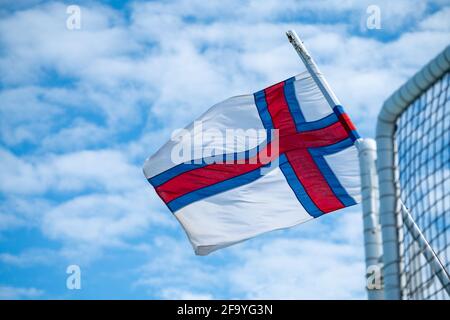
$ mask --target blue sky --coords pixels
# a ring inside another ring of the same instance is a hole
[[[252,92],[301,72],[304,68],[283,33],[294,28],[303,39],[363,136],[372,138],[377,114],[383,101],[400,85],[446,46],[450,39],[450,8],[447,1],[214,1],[49,2],[31,1],[0,1],[0,298],[80,299],[101,298],[159,299],[164,298],[335,298],[352,299],[365,298],[361,211],[359,205],[288,230],[273,232],[204,257],[196,257],[183,231],[149,186],[141,171],[143,161],[169,139],[172,129],[183,127],[213,104],[231,96]],[[73,263],[81,267],[82,290],[67,290],[65,269]],[[66,29],[67,7],[70,3],[81,6],[81,30]],[[368,5],[378,5],[381,13],[381,29],[366,29]]]

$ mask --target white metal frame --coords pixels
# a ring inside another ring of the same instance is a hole
[[[382,277],[381,269],[382,244],[379,220],[378,202],[379,196],[378,183],[376,169],[376,142],[372,139],[366,138],[361,141],[359,148],[359,158],[361,177],[361,186],[362,202],[363,224],[366,271],[366,287],[369,300],[379,300],[383,299],[383,291],[381,286],[382,282],[381,279],[375,279],[380,285],[379,287],[373,286],[374,277]]]
[[[432,60],[386,100],[378,117],[376,132],[377,152],[377,167],[379,183],[380,209],[380,219],[383,242],[383,257],[384,295],[386,299],[402,299],[400,269],[398,222],[402,219],[410,219],[410,215],[405,213],[405,207],[399,200],[399,189],[396,183],[396,166],[395,162],[397,149],[394,137],[397,119],[407,107],[443,75],[450,70],[450,45],[445,50]],[[430,251],[431,247],[425,247],[426,251]]]

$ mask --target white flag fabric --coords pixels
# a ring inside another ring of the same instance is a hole
[[[173,135],[172,139],[144,163],[144,174],[159,196],[182,225],[197,255],[202,255],[272,230],[289,227],[308,221],[333,211],[356,204],[360,199],[360,185],[358,155],[354,144],[359,137],[354,126],[340,104],[331,108],[310,74],[306,72],[249,95],[235,96],[215,105],[189,126]]]

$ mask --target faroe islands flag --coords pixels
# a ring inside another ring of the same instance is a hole
[[[359,137],[354,126],[341,106],[330,106],[308,71],[250,95],[235,96],[215,105],[185,129],[176,131],[167,143],[144,163],[144,174],[157,193],[184,228],[196,254],[202,255],[272,230],[289,227],[308,221],[336,210],[356,204],[360,199],[360,185],[358,155],[355,142]]]

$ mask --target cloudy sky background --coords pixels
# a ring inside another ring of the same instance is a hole
[[[213,104],[231,96],[253,92],[303,71],[304,67],[284,35],[286,30],[294,28],[302,38],[363,136],[373,137],[376,117],[384,100],[407,79],[450,43],[450,8],[447,1],[202,1],[126,2],[112,1],[94,2],[76,1],[81,8],[81,30],[68,30],[66,24],[68,2],[16,1],[0,0],[0,298],[324,298],[365,298],[361,211],[359,205],[288,230],[274,232],[203,257],[195,256],[185,234],[144,178],[141,169],[144,160],[168,140],[172,131],[189,123]],[[80,265],[82,273],[82,290],[66,289],[66,267],[71,264]],[[381,11],[381,30],[367,30],[368,5],[378,5]]]

